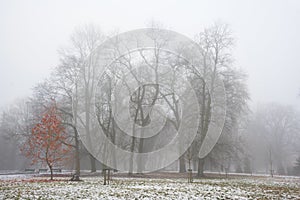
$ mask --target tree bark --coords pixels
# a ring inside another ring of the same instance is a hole
[[[76,179],[78,179],[79,181],[80,173],[80,158],[79,141],[77,129],[76,128],[74,129],[75,133],[75,169]]]
[[[198,162],[198,166],[197,177],[204,177],[204,169],[205,159],[203,158],[200,159],[199,157]]]
[[[49,165],[50,173],[51,173],[50,180],[53,180],[53,169],[51,165]]]
[[[184,155],[182,155],[179,159],[179,173],[185,173],[186,171],[186,167]]]
[[[96,172],[96,160],[91,154],[89,155],[90,157],[91,171],[92,172]]]
[[[103,185],[106,185],[107,184],[107,180],[106,169],[103,169],[104,182]]]

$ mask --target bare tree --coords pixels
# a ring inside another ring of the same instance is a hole
[[[215,80],[218,75],[223,80],[226,91],[227,100],[226,101],[227,110],[225,128],[234,127],[237,123],[237,119],[247,105],[248,94],[245,85],[243,75],[232,67],[231,49],[233,44],[233,38],[229,27],[225,24],[216,23],[216,24],[197,35],[195,40],[201,48],[202,55],[203,59],[202,64],[198,69],[194,70],[195,76],[201,81],[197,87],[200,92],[198,92],[199,99],[199,103],[201,106],[201,111],[200,124],[198,138],[195,143],[196,146],[201,146],[209,128],[212,107],[210,94],[214,93]],[[204,164],[205,158],[198,159],[198,176],[203,176]],[[207,85],[203,80],[211,79],[211,84]]]
[[[35,121],[32,110],[31,104],[29,103],[29,99],[20,99],[15,102],[10,106],[3,111],[0,118],[0,131],[1,143],[1,148],[6,148],[1,151],[3,162],[2,168],[13,169],[17,169],[20,167],[25,168],[28,164],[20,154],[19,148],[21,147],[27,137],[29,137],[32,128]],[[9,156],[6,161],[5,157]]]
[[[68,51],[69,56],[72,60],[72,62],[76,63],[76,68],[79,70],[75,72],[77,73],[75,77],[77,81],[75,85],[76,89],[76,94],[81,101],[83,101],[83,107],[78,107],[85,112],[85,119],[77,121],[76,122],[81,124],[84,128],[89,142],[91,143],[90,139],[91,123],[90,112],[92,95],[93,95],[96,83],[96,67],[93,62],[94,58],[92,54],[105,38],[100,29],[93,25],[86,25],[76,29],[71,38],[71,46]],[[96,161],[94,157],[90,154],[91,167],[91,171],[94,172],[96,171]],[[77,118],[80,116],[77,110],[76,117]]]
[[[249,135],[248,140],[252,148],[252,153],[256,160],[265,160],[267,170],[272,174],[274,169],[276,169],[276,173],[285,174],[289,163],[293,160],[293,155],[297,155],[297,149],[299,145],[299,135],[298,133],[300,129],[299,119],[299,115],[296,110],[289,106],[279,105],[281,104],[269,103],[271,104],[260,105],[254,113],[249,125],[248,134]]]

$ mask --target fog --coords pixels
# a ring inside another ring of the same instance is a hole
[[[58,63],[57,49],[68,42],[69,36],[76,26],[88,23],[98,24],[102,30],[108,33],[115,30],[124,31],[144,27],[152,19],[159,21],[173,30],[191,37],[197,32],[216,21],[220,20],[230,25],[236,38],[235,57],[236,65],[242,67],[249,75],[248,83],[251,95],[252,102],[258,102],[273,101],[300,106],[298,97],[299,87],[300,62],[298,58],[300,50],[300,42],[298,38],[300,34],[300,4],[298,0],[284,1],[250,1],[242,2],[234,1],[190,1],[186,2],[156,1],[149,3],[138,1],[111,1],[107,2],[91,1],[87,3],[82,1],[54,1],[43,3],[36,1],[2,1],[0,8],[0,24],[1,28],[0,37],[0,65],[1,69],[0,86],[1,95],[0,104],[1,108],[19,97],[28,95],[32,86],[37,82],[48,76],[50,69]]]
[[[294,127],[287,130],[285,124],[281,127],[290,139],[299,138],[300,80],[300,61],[299,57],[300,47],[300,1],[296,0],[240,1],[236,0],[222,1],[211,0],[199,1],[164,1],[154,0],[150,2],[136,0],[132,1],[46,1],[12,1],[0,1],[0,90],[1,94],[0,103],[0,111],[6,110],[12,105],[24,98],[32,95],[32,89],[47,78],[61,62],[58,51],[72,43],[71,36],[78,28],[88,25],[94,25],[99,26],[103,35],[110,37],[116,34],[147,27],[154,21],[167,29],[175,31],[193,39],[195,35],[216,23],[225,24],[229,26],[234,40],[232,48],[233,64],[236,70],[246,74],[247,78],[243,79],[250,97],[246,101],[250,111],[240,119],[249,117],[250,125],[244,130],[238,133],[248,139],[247,145],[250,154],[260,155],[255,164],[256,172],[268,172],[270,164],[268,160],[272,151],[274,160],[287,159],[273,164],[280,168],[285,168],[283,173],[287,174],[287,168],[291,167],[299,152],[299,139],[289,140],[282,144],[269,139],[277,128],[269,124],[264,126],[270,119],[260,115],[266,116],[271,111],[278,114],[286,110],[287,115],[273,121],[289,118],[293,121],[288,126]],[[258,153],[254,146],[260,136],[269,133],[265,143],[260,144],[261,149]],[[247,120],[241,122],[233,132],[240,128]],[[282,150],[275,150],[274,145],[282,146]],[[212,154],[220,155],[216,149]],[[293,148],[284,148],[292,144]],[[269,147],[263,148],[267,142]],[[284,162],[289,163],[284,166]]]

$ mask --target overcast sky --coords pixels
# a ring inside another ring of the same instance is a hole
[[[216,21],[221,21],[229,24],[233,31],[236,41],[234,56],[236,66],[243,68],[249,75],[248,84],[251,97],[253,103],[274,102],[292,105],[300,108],[300,97],[296,96],[300,93],[300,0],[269,1],[257,0],[242,1],[238,0],[227,1],[223,0],[217,1],[210,0],[202,1],[169,1],[155,0],[143,1],[139,0],[133,1],[77,1],[73,0],[67,1],[39,1],[26,1],[0,0],[0,105],[0,109],[10,104],[17,98],[21,98],[30,95],[32,87],[50,74],[52,68],[58,64],[58,48],[68,44],[70,35],[77,26],[90,23],[98,24],[104,32],[108,33],[114,30],[125,31],[145,27],[149,21],[153,19],[162,23],[173,30],[191,37],[198,32],[211,25]]]

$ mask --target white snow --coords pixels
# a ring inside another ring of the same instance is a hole
[[[0,181],[7,180],[14,180],[25,179],[33,177],[33,175],[29,174],[10,174],[6,175],[2,174],[4,175],[0,175]]]
[[[18,179],[0,179],[0,199],[52,199],[250,199],[300,199],[300,179],[292,178],[253,178],[249,177],[230,179],[195,179],[193,183],[189,184],[186,179],[155,179],[133,178],[113,178],[110,185],[103,185],[103,177],[83,178],[83,182],[71,182],[67,179],[56,178],[60,180],[50,182],[45,178],[40,178],[34,177],[23,180],[23,176]]]

